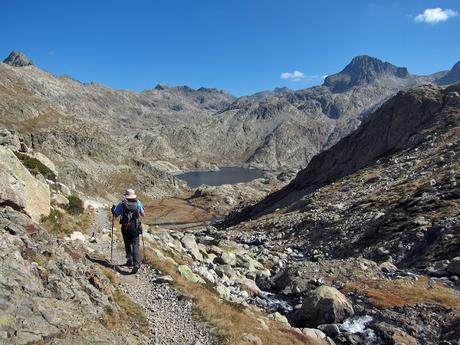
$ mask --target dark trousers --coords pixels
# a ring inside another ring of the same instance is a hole
[[[128,263],[133,263],[134,266],[139,268],[141,265],[140,242],[139,235],[137,234],[134,235],[130,232],[128,232],[122,231],[123,238],[125,246],[126,258]]]

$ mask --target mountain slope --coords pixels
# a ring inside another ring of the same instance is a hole
[[[460,195],[458,191],[460,142],[460,86],[456,85],[445,90],[435,86],[424,86],[399,94],[387,102],[373,114],[354,132],[326,151],[314,157],[308,166],[287,186],[259,203],[229,217],[225,226],[237,225],[235,229],[252,229],[258,231],[265,229],[270,237],[284,239],[273,243],[286,247],[294,246],[310,257],[342,258],[359,255],[379,261],[390,256],[401,265],[422,265],[435,260],[451,259],[460,251],[459,228]],[[241,236],[239,232],[235,230],[235,236]]]
[[[442,77],[436,80],[436,83],[440,85],[446,85],[460,82],[460,61],[459,61]]]

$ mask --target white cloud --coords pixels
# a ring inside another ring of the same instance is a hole
[[[292,71],[294,72],[285,72],[281,73],[280,77],[284,80],[288,80],[297,82],[300,81],[311,81],[319,79],[324,79],[325,76],[309,75],[307,75],[300,71],[296,70]]]
[[[458,16],[458,12],[449,9],[433,8],[431,9],[425,9],[423,13],[416,16],[414,19],[417,22],[423,22],[433,24],[446,21],[450,18],[453,17]]]
[[[297,70],[296,70],[292,72],[285,72],[281,73],[281,79],[287,80],[298,81],[299,81],[306,78],[306,76],[304,73]]]

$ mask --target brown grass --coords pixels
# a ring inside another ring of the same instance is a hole
[[[267,321],[270,330],[264,330],[257,318],[261,318],[265,315],[255,307],[246,308],[228,303],[222,301],[214,292],[211,288],[197,283],[193,283],[188,281],[178,274],[175,265],[156,256],[151,250],[147,250],[146,255],[146,261],[150,264],[164,273],[170,275],[174,278],[175,286],[183,295],[193,300],[196,314],[200,316],[203,320],[216,327],[221,343],[236,345],[249,344],[241,336],[246,333],[256,335],[261,339],[263,344],[293,345],[302,344],[320,344],[295,331],[291,328],[276,321]]]
[[[48,128],[56,126],[60,120],[64,118],[65,116],[59,112],[50,107],[42,112],[37,117],[20,122],[17,127],[19,132],[27,134],[36,131],[41,128]]]
[[[101,320],[100,321],[104,327],[108,329],[109,330],[118,330],[122,327],[121,323],[118,313],[110,307],[106,306],[104,309],[104,314]]]
[[[107,309],[103,319],[103,324],[109,329],[119,329],[123,327],[129,327],[136,328],[142,333],[147,335],[149,331],[149,324],[145,316],[144,311],[140,305],[136,303],[127,295],[120,290],[116,290],[113,294],[113,298],[120,308],[118,319],[112,309],[111,311]]]
[[[51,233],[59,237],[71,234],[75,231],[79,231],[83,233],[88,233],[91,225],[94,219],[94,213],[91,209],[86,211],[82,214],[78,215],[72,215],[58,210],[54,210],[46,217],[42,218],[42,223],[43,227]]]
[[[122,191],[123,193],[127,187],[131,188],[135,183],[137,179],[137,178],[134,172],[126,169],[125,170],[121,170],[111,173],[107,179],[107,181],[110,181],[111,186],[117,186],[115,192],[121,195]]]
[[[370,303],[379,308],[385,309],[398,306],[422,304],[436,304],[455,309],[460,310],[460,292],[448,287],[440,283],[430,283],[429,278],[423,277],[415,281],[411,279],[400,279],[389,281],[382,280],[374,281],[369,281],[362,283],[348,283],[343,290],[345,293],[353,291],[359,294],[363,294],[368,297]]]
[[[104,275],[108,278],[111,283],[111,284],[115,286],[118,282],[115,272],[113,270],[103,266],[98,267],[100,268]]]

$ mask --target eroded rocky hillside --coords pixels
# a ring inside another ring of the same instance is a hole
[[[299,172],[290,184],[267,197],[259,203],[234,213],[227,218],[219,238],[238,241],[252,246],[256,252],[267,255],[275,266],[270,279],[259,279],[258,285],[291,302],[293,310],[284,310],[292,324],[316,326],[320,323],[331,323],[307,312],[318,294],[317,286],[332,286],[345,293],[352,302],[358,323],[365,324],[358,339],[346,334],[346,321],[332,339],[341,344],[393,344],[397,343],[412,344],[455,344],[458,339],[459,310],[460,198],[459,188],[460,120],[460,86],[456,85],[446,88],[425,85],[396,95],[365,120],[358,129],[329,149],[314,157],[307,167]],[[346,314],[346,302],[340,302]]]

